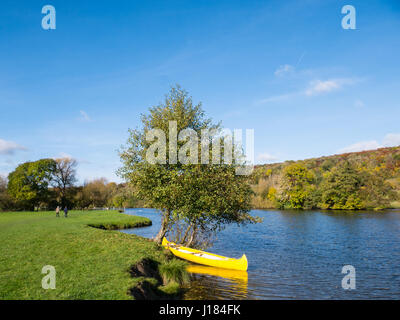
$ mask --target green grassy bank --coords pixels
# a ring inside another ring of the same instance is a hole
[[[0,299],[133,299],[129,293],[132,288],[145,278],[132,276],[129,272],[130,268],[144,258],[152,259],[167,267],[171,265],[162,249],[153,242],[137,236],[109,230],[147,225],[151,223],[147,218],[130,216],[116,212],[108,211],[95,211],[89,212],[71,211],[67,219],[62,216],[56,219],[54,212],[12,212],[0,213]],[[54,266],[56,270],[56,289],[43,289],[41,283],[44,276],[41,272],[44,265]],[[172,294],[180,288],[174,282],[165,287],[160,285],[159,289]],[[184,269],[184,265],[174,262],[173,266]],[[155,278],[149,281],[155,283]]]

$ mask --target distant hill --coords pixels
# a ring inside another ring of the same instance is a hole
[[[256,166],[251,178],[252,187],[255,193],[252,205],[256,208],[274,208],[301,209],[312,208],[335,209],[372,209],[395,208],[400,207],[400,146],[366,151],[340,154],[297,161],[288,161],[281,163],[268,164]]]

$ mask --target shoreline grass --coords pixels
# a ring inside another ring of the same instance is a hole
[[[54,212],[10,212],[0,213],[0,299],[132,299],[130,291],[143,277],[133,278],[128,271],[134,264],[145,258],[153,259],[161,264],[166,263],[168,259],[162,248],[153,242],[141,237],[103,229],[117,229],[147,225],[151,223],[149,219],[142,217],[130,216],[112,211],[70,211],[68,218],[56,217]],[[53,265],[56,270],[56,289],[43,289],[41,285],[42,278],[46,275],[40,272],[45,265]]]

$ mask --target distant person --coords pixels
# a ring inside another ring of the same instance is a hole
[[[67,207],[65,207],[64,210],[64,216],[67,217],[68,211]]]
[[[56,217],[59,217],[60,209],[59,205],[58,207],[57,205],[56,212]]]

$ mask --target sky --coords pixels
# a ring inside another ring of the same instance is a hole
[[[256,163],[266,163],[310,158],[340,153],[400,145],[400,2],[395,0],[344,1],[336,0],[256,1],[217,0],[107,1],[14,0],[2,2],[0,13],[0,174],[6,175],[22,162],[47,158],[70,157],[78,160],[78,177],[80,182],[100,177],[121,182],[114,172],[121,166],[118,151],[128,138],[128,128],[140,127],[140,115],[161,102],[172,85],[179,84],[190,93],[194,102],[201,102],[207,115],[231,129],[254,129]],[[50,4],[56,9],[56,30],[42,29],[42,6]],[[353,5],[356,10],[356,29],[342,29],[343,5]]]

